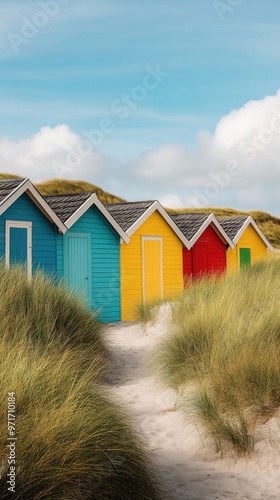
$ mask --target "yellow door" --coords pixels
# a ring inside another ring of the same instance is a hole
[[[146,303],[156,299],[162,298],[162,238],[143,237],[143,302]]]

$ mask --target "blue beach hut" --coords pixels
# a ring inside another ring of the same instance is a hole
[[[57,264],[58,278],[63,280],[65,284],[81,292],[85,298],[90,307],[99,311],[100,320],[104,322],[120,321],[121,317],[120,282],[120,240],[128,243],[129,237],[110,214],[94,193],[81,193],[77,194],[48,196],[44,198],[67,228],[67,233],[58,235],[57,242]]]
[[[56,275],[57,249],[57,240],[58,229],[62,233],[66,232],[66,228],[58,217],[49,206],[37,190],[29,179],[6,179],[0,181],[0,258],[5,260],[7,267],[9,267],[13,264],[20,264],[25,266],[27,271],[28,277],[31,278],[33,271],[39,269],[50,275]]]

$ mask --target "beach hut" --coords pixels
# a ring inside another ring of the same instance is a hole
[[[52,275],[56,275],[56,241],[58,229],[62,234],[67,229],[58,217],[49,206],[34,186],[29,179],[6,179],[0,181],[0,258],[4,259],[8,268],[14,264],[24,265],[29,278],[31,278],[33,270],[41,269],[46,273]]]
[[[165,298],[175,296],[180,293],[183,289],[182,244],[189,247],[189,242],[176,225],[158,201],[147,201],[143,202],[119,203],[105,206],[110,213],[131,239],[128,245],[121,244],[121,285],[122,307],[122,320],[135,321],[137,307],[142,303],[148,303],[155,299]]]
[[[82,193],[66,195],[46,196],[45,199],[67,228],[66,234],[59,234],[57,240],[57,262],[58,278],[63,280],[66,285],[80,292],[91,308],[99,311],[100,321],[107,322],[119,321],[121,317],[120,308],[120,237],[126,244],[130,239],[110,214],[94,193]]]
[[[218,217],[217,219],[221,226],[234,244],[234,248],[229,248],[227,251],[227,271],[230,273],[264,259],[267,257],[269,252],[273,251],[273,248],[264,235],[251,216],[228,216],[226,217]]]
[[[228,246],[233,248],[233,243],[218,222],[213,214],[207,213],[186,213],[170,215],[173,220],[191,244],[191,249],[183,247],[183,271],[185,283],[192,279],[196,279],[203,276],[220,275],[226,271],[226,254]]]

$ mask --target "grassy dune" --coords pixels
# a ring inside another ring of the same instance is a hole
[[[44,195],[69,194],[85,192],[95,192],[102,203],[114,203],[126,201],[119,197],[109,193],[105,191],[99,187],[90,183],[83,181],[74,181],[62,179],[51,179],[53,180],[46,181],[42,183],[38,183],[36,186],[40,193]]]
[[[124,202],[124,199],[113,194],[109,193],[105,191],[101,188],[91,183],[79,180],[75,181],[55,178],[44,182],[35,184],[40,193],[44,196],[48,195],[67,194],[72,194],[84,192],[91,192],[96,193],[102,203],[111,203]],[[0,179],[16,179],[21,177],[14,174],[4,173],[0,173]]]
[[[111,398],[100,382],[101,377],[109,368],[109,358],[106,345],[102,337],[103,328],[94,314],[89,313],[79,300],[67,294],[63,287],[54,287],[51,281],[39,274],[29,283],[18,267],[7,272],[2,264],[0,268],[1,296],[0,313],[0,499],[7,499],[12,497],[16,500],[82,500],[86,499],[105,500],[129,500],[133,497],[154,500],[159,498],[153,477],[153,466],[142,440],[133,430],[127,415]],[[16,493],[8,492],[7,475],[9,471],[7,440],[8,435],[7,402],[9,392],[16,392]]]
[[[189,208],[178,210],[166,209],[170,213],[206,212],[211,212],[218,216],[243,215],[251,215],[272,245],[277,248],[280,248],[280,218],[273,216],[268,213],[256,210],[249,212],[240,211],[229,208],[222,208],[208,207],[206,208]],[[42,195],[69,194],[83,192],[95,192],[102,203],[111,203],[124,202],[125,200],[117,196],[107,192],[95,185],[84,181],[71,181],[64,179],[54,179],[40,183],[39,182],[36,186]],[[20,176],[6,173],[0,173],[0,179],[11,178],[17,178]]]
[[[233,276],[217,281],[202,281],[192,286],[172,308],[172,319],[169,327],[170,333],[156,348],[153,361],[155,370],[162,384],[173,387],[181,396],[181,403],[188,418],[192,418],[201,424],[206,441],[211,442],[217,451],[222,453],[233,450],[237,455],[252,453],[262,424],[279,415],[280,403],[280,317],[279,297],[280,277],[280,261],[276,259],[261,263]]]
[[[5,173],[0,173],[0,179],[17,179],[22,177],[15,174]]]

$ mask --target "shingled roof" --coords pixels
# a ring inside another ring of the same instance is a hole
[[[219,223],[231,240],[233,241],[242,227],[245,223],[248,218],[249,217],[245,215],[243,216],[231,216],[217,217],[217,219]]]
[[[45,196],[44,199],[68,229],[92,206],[96,206],[126,244],[129,242],[129,237],[118,223],[112,216],[106,208],[100,201],[95,193],[89,192],[87,193],[63,194],[61,195]]]
[[[66,227],[58,216],[42,196],[36,188],[28,178],[22,179],[6,179],[0,180],[0,216],[18,199],[25,193],[26,193],[35,204],[45,215],[49,220],[55,224],[60,231],[64,234],[66,231]]]
[[[64,223],[82,206],[87,199],[91,197],[93,193],[75,193],[77,194],[72,194],[52,195],[44,196],[44,198],[49,205],[52,209],[62,221]]]
[[[185,213],[183,214],[171,214],[170,216],[175,223],[186,237],[189,240],[191,240],[209,217],[211,213]]]
[[[25,180],[22,178],[18,179],[6,179],[0,180],[0,203],[2,203],[15,189],[19,187],[19,185]]]
[[[105,207],[116,221],[121,227],[126,232],[147,210],[147,209],[151,207],[156,201],[150,200],[142,202],[131,202],[110,204],[106,204]]]

